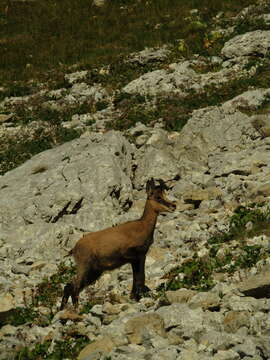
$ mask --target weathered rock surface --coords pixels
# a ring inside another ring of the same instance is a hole
[[[55,150],[49,150],[38,155],[18,168],[5,174],[0,180],[1,196],[1,238],[12,247],[15,252],[20,248],[21,256],[27,249],[27,256],[35,254],[37,258],[42,254],[41,258],[55,256],[60,258],[60,254],[51,250],[56,246],[71,247],[68,238],[76,233],[77,237],[83,231],[91,231],[111,225],[112,221],[109,214],[125,208],[133,200],[130,196],[131,184],[131,165],[132,147],[119,133],[111,132],[104,136],[94,135],[87,136],[61,146]],[[70,224],[71,217],[73,224],[71,229]],[[63,244],[63,235],[65,239]]]
[[[233,80],[247,77],[249,73],[248,71],[244,70],[245,60],[241,63],[232,65],[228,68],[224,67],[220,71],[203,74],[197,73],[193,68],[200,65],[200,61],[183,61],[179,63],[174,63],[169,65],[168,70],[156,70],[145,74],[131,82],[123,88],[123,91],[132,94],[137,93],[141,95],[150,95],[154,96],[160,94],[176,94],[184,98],[190,91],[197,92],[201,92],[206,87],[212,85],[219,86]],[[251,73],[254,69],[250,69]]]
[[[166,337],[166,334],[164,325],[164,321],[162,317],[155,313],[149,313],[147,314],[134,317],[127,321],[125,328],[128,339],[130,343],[135,344],[143,344],[146,338],[151,336],[151,332],[162,337]]]
[[[269,266],[268,266],[260,273],[249,278],[248,278],[241,283],[239,285],[239,290],[243,293],[248,296],[251,296],[257,298],[270,298],[270,285],[269,281],[270,271]]]
[[[229,58],[252,55],[261,55],[265,56],[269,53],[270,43],[270,32],[268,31],[256,30],[258,31],[248,32],[242,35],[239,35],[231,39],[226,43],[221,51],[222,55]]]
[[[141,65],[144,65],[148,63],[153,62],[163,61],[169,56],[170,52],[170,51],[167,45],[163,46],[163,47],[155,49],[156,48],[146,48],[140,52],[132,53],[129,56],[127,62],[132,63],[137,63]]]

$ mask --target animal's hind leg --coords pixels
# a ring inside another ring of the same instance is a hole
[[[73,284],[71,283],[69,283],[65,285],[64,289],[64,293],[62,298],[61,307],[60,305],[60,310],[64,310],[63,309],[67,303],[70,296],[72,296],[73,292]]]
[[[79,294],[87,284],[87,270],[86,272],[85,268],[82,267],[77,269],[77,274],[75,278],[73,279],[72,284],[72,288],[71,296],[73,305],[76,309],[78,306]]]
[[[60,309],[61,310],[64,308],[67,303],[70,296],[71,296],[72,302],[74,307],[77,308],[78,306],[79,297],[79,293],[83,290],[85,286],[89,285],[95,281],[96,281],[98,277],[102,274],[102,271],[98,271],[90,269],[85,266],[79,266],[77,269],[77,275],[73,278],[72,282],[67,284],[64,288],[64,293],[61,304]]]
[[[77,269],[77,273],[76,277],[73,278],[72,282],[65,285],[64,289],[64,293],[63,295],[61,304],[60,309],[61,310],[64,308],[68,301],[69,297],[71,297],[73,305],[76,307],[78,306],[78,300],[79,292],[83,289],[85,281],[86,273],[83,267],[78,267]]]
[[[76,277],[73,282],[73,291],[71,294],[73,304],[76,309],[78,306],[79,294],[84,288],[85,287],[93,283],[99,278],[102,273],[101,271],[97,271],[90,268],[86,269],[86,271],[85,268],[80,271],[78,271],[78,273]]]

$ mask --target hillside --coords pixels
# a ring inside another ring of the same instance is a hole
[[[75,8],[73,2],[66,0],[64,7],[53,1],[28,1],[7,1],[1,9],[0,28],[5,31],[4,46],[1,69],[0,114],[0,359],[31,359],[130,360],[134,359],[205,360],[270,359],[269,333],[270,313],[270,164],[270,86],[270,1],[227,1],[217,6],[215,1],[97,1],[90,4],[83,1]],[[146,283],[152,291],[138,302],[131,301],[132,272],[130,264],[103,274],[99,280],[81,293],[79,312],[74,312],[70,303],[64,311],[59,310],[64,285],[74,276],[75,268],[67,253],[84,234],[139,218],[143,211],[146,197],[145,184],[149,178],[175,179],[168,190],[168,197],[177,203],[176,211],[159,216],[152,245],[146,259]],[[22,21],[22,13],[31,14],[31,20]],[[15,49],[20,56],[12,62]],[[86,20],[86,11],[90,18],[90,25]]]

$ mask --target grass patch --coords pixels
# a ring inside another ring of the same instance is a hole
[[[253,203],[247,206],[240,206],[236,208],[232,216],[229,221],[229,226],[228,231],[222,233],[218,233],[210,238],[208,241],[209,244],[218,244],[233,240],[234,239],[238,240],[242,240],[248,237],[263,234],[270,229],[270,208],[265,209],[262,207],[266,204],[262,203],[257,204]],[[247,229],[247,224],[250,223],[250,229]]]
[[[71,0],[43,0],[38,3],[34,2],[10,2],[3,0],[1,7],[0,32],[2,49],[0,67],[0,77],[3,82],[31,79],[35,77],[41,79],[44,75],[44,70],[62,68],[75,63],[86,65],[91,68],[112,63],[120,54],[124,55],[148,47],[159,46],[165,43],[173,43],[177,39],[185,38],[190,52],[200,53],[205,35],[213,16],[220,12],[224,12],[225,16],[232,16],[245,6],[254,3],[250,0],[240,0],[236,2],[232,0],[223,1],[218,3],[214,0],[184,0],[180,2],[176,0],[151,0],[146,3],[139,1],[110,1],[102,8],[91,6],[87,0],[79,0],[75,3]],[[190,16],[190,9],[199,9],[199,14],[195,16]]]
[[[261,16],[264,14],[268,14],[270,11],[270,7],[269,3],[266,2],[265,4],[261,4],[255,8],[251,8],[249,12],[248,12],[243,16],[237,20],[234,31],[235,35],[241,34],[252,31],[259,30],[270,30],[270,24],[264,21],[263,17]]]
[[[62,289],[61,285],[70,282],[72,278],[75,274],[75,266],[70,264],[69,266],[65,265],[64,263],[60,263],[58,267],[58,271],[54,274],[48,278],[43,279],[43,280],[36,288],[34,300],[35,303],[44,306],[51,308],[56,302],[59,297],[62,296]]]
[[[53,108],[50,104],[45,104],[49,100],[57,100],[55,99],[48,99],[43,96],[35,96],[30,100],[26,102],[19,102],[11,106],[13,114],[15,114],[13,123],[18,124],[25,125],[30,123],[33,121],[41,121],[48,122],[53,125],[58,125],[64,122],[71,121],[73,115],[77,114],[80,115],[88,113],[93,113],[99,110],[106,108],[109,104],[105,101],[94,102],[94,99],[88,99],[81,102],[67,104],[60,100],[56,104],[57,108]]]
[[[270,254],[270,248],[265,249],[262,245],[247,245],[246,240],[248,237],[261,235],[270,230],[270,208],[266,209],[262,208],[263,204],[251,204],[251,205],[238,207],[229,221],[228,231],[216,234],[208,240],[208,248],[209,250],[207,258],[199,258],[196,253],[181,265],[170,271],[165,277],[167,279],[165,283],[159,286],[157,290],[162,292],[166,290],[176,290],[184,287],[204,291],[211,289],[215,285],[214,276],[215,273],[225,273],[232,274],[240,269],[250,268],[257,264],[260,260],[266,259]],[[234,245],[231,245],[232,240],[237,240],[237,250]],[[223,248],[222,256],[218,251]],[[226,245],[223,249],[224,244]]]
[[[22,129],[18,136],[10,135],[2,136],[1,142],[0,159],[0,175],[15,168],[23,163],[34,155],[58,145],[74,139],[80,136],[80,131],[73,129],[69,129],[65,128],[61,125],[52,125],[44,123],[44,125],[30,130]]]
[[[192,110],[192,100],[189,102],[182,99],[176,95],[172,95],[168,97],[164,97],[160,96],[156,98],[155,104],[147,103],[147,101],[151,101],[151,97],[145,98],[139,95],[122,94],[118,97],[122,100],[117,99],[117,109],[120,110],[120,115],[116,116],[112,121],[106,124],[108,129],[125,130],[134,126],[138,122],[148,125],[153,126],[158,119],[162,118],[165,124],[166,129],[171,130],[181,130],[187,121]]]
[[[18,307],[11,311],[10,315],[5,319],[4,323],[6,323],[10,324],[14,326],[18,326],[27,323],[33,323],[36,318],[38,317],[38,312],[34,309],[33,305],[28,307]]]
[[[25,347],[18,351],[15,356],[13,360],[27,360],[48,359],[52,360],[73,359],[77,358],[80,352],[86,345],[90,343],[88,337],[80,335],[73,337],[69,337],[62,341],[56,341],[52,351],[48,351],[51,345],[51,341],[46,341],[41,344],[36,344],[34,348],[29,347]]]
[[[68,266],[61,262],[58,267],[58,272],[49,277],[44,278],[42,282],[33,290],[31,300],[29,304],[27,304],[25,299],[25,307],[18,307],[12,310],[4,317],[0,323],[0,325],[9,324],[17,326],[27,323],[33,323],[40,326],[47,326],[50,322],[54,315],[53,313],[53,309],[59,297],[61,297],[63,292],[62,285],[70,282],[72,278],[75,274],[75,267],[71,264]],[[40,314],[38,310],[38,306],[47,307],[50,311],[47,316]]]

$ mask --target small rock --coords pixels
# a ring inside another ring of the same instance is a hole
[[[15,114],[0,114],[0,124],[2,123],[11,121],[14,115]]]
[[[121,311],[121,307],[117,304],[114,305],[108,302],[107,302],[103,305],[102,312],[103,312],[110,315],[115,315],[120,313]]]
[[[9,294],[1,295],[0,298],[0,313],[8,311],[14,308],[15,302],[14,304],[14,299],[12,295],[8,293]]]
[[[88,72],[89,71],[83,70],[85,71],[79,71],[72,73],[70,73],[65,75],[65,79],[68,80],[69,83],[72,84],[76,83],[77,81],[82,80],[87,76]]]
[[[205,332],[202,336],[199,341],[200,345],[204,345],[206,349],[207,348],[211,348],[217,350],[225,350],[229,349],[232,345],[233,344],[235,344],[237,340],[235,339],[234,341],[233,336],[233,335],[225,333],[221,331],[210,330]]]
[[[1,328],[1,332],[3,336],[8,335],[15,335],[17,331],[17,327],[16,326],[8,325],[10,324],[6,325],[2,327]]]
[[[201,308],[204,310],[214,308],[218,308],[220,303],[220,297],[215,293],[205,292],[201,292],[196,294],[190,299],[189,303],[189,307],[192,309]]]
[[[236,352],[232,350],[225,350],[227,351],[220,350],[213,356],[213,360],[236,360],[240,359],[240,355]]]
[[[240,328],[244,326],[248,327],[250,323],[250,319],[249,314],[247,311],[230,311],[225,315],[224,320],[224,326],[225,330],[229,333],[234,333]]]
[[[178,358],[176,359],[179,360],[202,360],[202,357],[197,352],[192,350],[188,350],[184,349],[185,350],[182,350]]]
[[[187,289],[178,289],[180,290],[172,291],[168,291],[164,294],[166,294],[166,297],[170,304],[177,303],[188,303],[193,296],[196,295],[196,291],[191,290]]]
[[[145,338],[149,337],[149,334],[153,334],[152,333],[160,335],[162,337],[166,337],[166,333],[164,327],[164,321],[161,316],[155,313],[149,313],[144,315],[136,316],[127,321],[125,327],[126,333],[130,342],[136,344],[142,344]]]
[[[93,314],[95,316],[96,316],[100,317],[104,315],[103,312],[103,306],[99,304],[97,304],[93,306],[90,311],[92,315]]]
[[[95,5],[97,7],[102,7],[106,4],[107,0],[93,0],[93,5]]]
[[[267,267],[263,270],[262,270],[260,274],[252,276],[243,281],[238,287],[239,290],[243,293],[248,296],[251,296],[255,298],[270,298],[270,271],[269,267]]]
[[[95,352],[106,353],[108,353],[113,350],[114,346],[115,346],[110,337],[106,336],[103,337],[86,346],[80,353],[78,357],[78,360],[85,360],[92,359],[90,355],[96,356]],[[94,357],[93,359],[101,359],[99,358],[101,357],[97,358]]]
[[[12,267],[12,272],[15,274],[21,274],[28,275],[30,271],[31,270],[29,266],[22,265],[16,264],[15,263]]]
[[[83,316],[76,313],[72,311],[65,310],[63,313],[62,311],[58,313],[58,318],[61,320],[70,320],[76,322],[83,320],[84,318]]]

